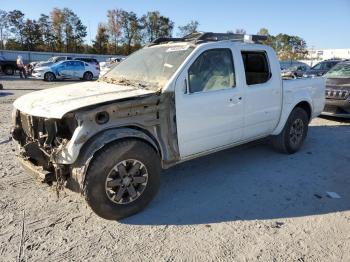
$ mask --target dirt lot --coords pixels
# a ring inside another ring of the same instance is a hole
[[[28,92],[70,83],[66,82],[48,83],[30,80],[24,81],[0,78],[5,89],[0,91],[0,261],[16,261],[22,245],[21,260],[29,261],[195,261],[350,261],[350,155],[349,151],[350,123],[339,120],[319,118],[313,120],[305,145],[301,152],[290,156],[276,153],[263,143],[228,150],[183,164],[163,172],[161,189],[156,198],[144,212],[120,222],[106,221],[97,217],[87,206],[80,195],[67,191],[58,200],[53,188],[39,182],[24,172],[17,164],[13,150],[14,143],[8,141],[11,119],[12,104],[15,98]],[[327,197],[326,191],[337,192],[342,197],[338,199]]]

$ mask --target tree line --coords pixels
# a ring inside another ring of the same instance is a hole
[[[85,40],[87,36],[87,28],[77,14],[68,8],[54,8],[49,14],[42,14],[36,19],[32,19],[26,18],[24,13],[19,10],[14,10],[7,12],[0,9],[0,49],[36,51],[62,52],[127,55],[159,37],[172,37],[175,26],[175,24],[170,18],[163,15],[158,11],[150,11],[140,17],[135,13],[126,11],[122,9],[112,9],[107,11],[106,16],[106,21],[99,23],[95,37],[91,44],[87,44]],[[305,57],[306,51],[306,42],[301,38],[297,36],[291,36],[286,34],[270,35],[266,27],[259,30],[258,34],[266,35],[267,39],[264,43],[274,48],[281,59],[299,59]],[[191,21],[187,24],[182,26],[178,26],[178,32],[177,36],[180,37],[198,31],[200,25],[198,21]],[[227,32],[234,33],[246,33],[244,29],[238,29]]]

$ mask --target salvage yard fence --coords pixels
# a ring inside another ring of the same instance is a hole
[[[24,62],[28,63],[36,61],[46,61],[50,58],[54,56],[64,56],[77,57],[92,58],[96,59],[100,62],[106,61],[109,58],[122,58],[126,56],[116,55],[107,55],[89,54],[69,53],[47,52],[24,51],[22,51],[0,50],[0,57],[2,57],[6,60],[13,61],[17,59],[18,55],[21,55]]]

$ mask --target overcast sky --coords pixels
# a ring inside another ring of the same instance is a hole
[[[300,36],[305,39],[309,47],[322,48],[350,48],[350,0],[291,0],[287,1],[279,0],[245,0],[241,1],[227,0],[218,0],[214,1],[204,0],[200,1],[188,0],[175,0],[171,1],[161,0],[38,0],[22,0],[16,1],[0,0],[0,9],[8,10],[19,9],[25,13],[27,18],[37,19],[41,12],[47,14],[55,7],[68,7],[78,14],[88,29],[87,42],[94,38],[98,22],[106,22],[106,10],[114,8],[120,8],[137,13],[140,16],[148,11],[158,10],[164,15],[169,17],[175,22],[175,26],[183,25],[192,20],[199,20],[201,31],[224,32],[238,28],[243,28],[249,33],[255,33],[262,27],[268,28],[271,34],[286,33]]]

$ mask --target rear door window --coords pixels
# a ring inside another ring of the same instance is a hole
[[[260,84],[267,82],[271,77],[271,74],[267,56],[266,52],[262,51],[243,51],[241,52],[244,64],[247,85],[251,85]]]

